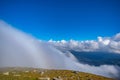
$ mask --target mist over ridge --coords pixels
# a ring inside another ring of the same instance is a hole
[[[0,67],[35,67],[39,68],[54,69],[64,69],[80,71],[87,72],[104,76],[110,77],[114,77],[118,78],[120,74],[120,67],[113,65],[108,65],[92,66],[88,64],[83,64],[79,62],[77,62],[77,58],[73,55],[70,52],[67,57],[64,53],[58,49],[54,46],[48,43],[49,42],[40,41],[25,33],[21,31],[14,28],[8,24],[1,20],[0,23]],[[116,45],[119,46],[119,44]],[[117,39],[116,41],[118,41]]]

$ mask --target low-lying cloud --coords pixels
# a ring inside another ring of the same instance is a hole
[[[91,52],[89,51],[94,52],[94,51],[99,52],[106,52],[119,53],[120,55],[120,33],[117,33],[117,34],[111,37],[98,37],[98,39],[96,40],[88,40],[84,41],[70,40],[69,41],[63,40],[58,41],[50,40],[49,39],[48,43],[51,44],[57,48],[63,51],[70,50],[78,51],[83,52],[81,51],[85,52],[83,51],[87,52]]]
[[[93,51],[100,50],[100,49],[104,51],[111,51],[119,53],[120,50],[119,49],[120,43],[119,34],[111,38],[105,38],[99,37],[98,41],[80,41],[82,42],[72,40],[68,41],[63,40],[61,41],[54,41],[50,40],[49,42],[39,41],[31,36],[25,33],[14,28],[8,24],[3,21],[0,21],[0,67],[34,67],[52,69],[64,69],[80,71],[87,72],[99,75],[103,75],[103,76],[119,78],[120,68],[120,67],[112,65],[109,65],[93,66],[87,64],[83,64],[78,62],[75,56],[70,53],[67,53],[66,55],[60,50],[64,50],[68,51],[69,49],[73,49],[79,51]],[[52,45],[56,46],[61,49],[57,49]],[[111,49],[113,50],[110,50]]]

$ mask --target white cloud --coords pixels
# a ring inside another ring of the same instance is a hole
[[[116,34],[114,37],[113,35],[113,40],[118,41],[120,41],[120,33]]]
[[[53,45],[59,49],[62,50],[68,50],[83,51],[103,51],[107,52],[120,53],[120,33],[116,34],[115,36],[111,37],[98,37],[98,40],[91,40],[81,41],[71,40],[67,41],[63,40],[59,41],[55,41],[51,40],[47,42]]]
[[[64,51],[67,50],[71,49],[81,51],[95,51],[104,48],[104,47],[108,46],[115,51],[119,52],[118,48],[120,45],[120,43],[117,37],[117,41],[112,40],[104,42],[107,39],[101,38],[103,40],[97,41],[93,40],[83,41],[77,41],[73,40],[67,41],[63,40],[59,41],[55,41],[51,40],[47,43],[41,40],[39,41],[31,36],[25,33],[14,28],[8,24],[7,25],[4,21],[0,21],[0,67],[17,67],[15,66],[24,67],[35,67],[53,69],[67,69],[79,71],[87,72],[91,73],[105,76],[110,77],[119,77],[119,74],[120,68],[112,65],[102,65],[97,67],[86,64],[78,63],[76,57],[70,53],[65,54],[57,49],[48,44],[51,44],[59,48]],[[109,48],[107,47],[108,49],[109,51]]]
[[[60,51],[54,48],[46,43],[42,41],[39,42],[38,40],[27,34],[14,28],[8,24],[7,25],[4,21],[0,21],[0,67],[10,66],[14,67],[15,66],[32,67],[49,68],[47,69],[56,68],[66,68],[64,64],[65,63],[64,56]]]
[[[120,71],[119,73],[120,67],[112,65],[104,65],[96,66],[92,66],[87,64],[75,63],[79,66],[79,70],[85,72],[87,72],[100,75],[108,77],[119,78],[120,78]]]

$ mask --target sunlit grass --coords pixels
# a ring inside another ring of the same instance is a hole
[[[101,76],[96,75],[82,72],[79,72],[67,70],[49,70],[43,69],[27,68],[0,68],[0,80],[43,80],[40,78],[50,78],[47,80],[51,79],[49,80],[54,80],[54,78],[58,78],[62,80],[112,80],[114,79],[108,78]]]

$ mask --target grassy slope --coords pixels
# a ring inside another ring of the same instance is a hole
[[[108,78],[92,74],[80,72],[78,72],[67,70],[51,70],[41,69],[27,68],[0,68],[0,80],[40,80],[37,78],[44,77],[48,77],[51,79],[49,80],[53,80],[54,77],[59,77],[59,75],[62,79],[63,80],[114,80],[109,78]],[[3,75],[5,74],[2,74],[6,72],[9,72],[9,75]],[[42,71],[42,75],[41,73]],[[18,76],[15,76],[16,75]]]

